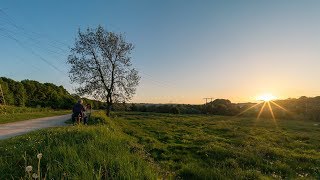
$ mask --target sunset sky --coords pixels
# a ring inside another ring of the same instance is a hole
[[[281,99],[292,97],[320,95],[320,1],[313,0],[260,0],[209,1],[183,0],[149,0],[107,1],[99,0],[83,1],[75,0],[71,1],[59,0],[50,1],[36,0],[25,1],[3,0],[0,5],[0,75],[17,80],[30,79],[42,82],[49,82],[65,86],[71,93],[76,85],[70,84],[67,72],[69,68],[65,63],[69,53],[69,49],[73,44],[78,30],[101,25],[111,31],[125,33],[128,41],[134,43],[135,47],[132,56],[133,64],[140,72],[142,78],[133,102],[161,103],[182,103],[199,104],[204,102],[203,97],[226,98],[234,102],[242,102],[255,101],[257,96],[266,93],[270,93]]]

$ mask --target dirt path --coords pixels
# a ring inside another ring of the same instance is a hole
[[[34,130],[46,128],[51,127],[62,126],[66,126],[65,121],[71,118],[71,114],[67,114],[69,115],[56,116],[52,117],[47,117],[29,120],[16,122],[4,124],[0,124],[0,140],[2,139],[6,139],[12,137],[24,134]]]

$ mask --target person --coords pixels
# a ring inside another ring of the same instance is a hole
[[[89,104],[87,104],[85,109],[86,109],[85,113],[84,114],[84,124],[87,125],[88,123],[88,121],[91,115],[91,105]]]
[[[83,119],[84,118],[84,114],[85,108],[82,104],[83,104],[83,100],[81,99],[79,99],[77,105],[76,103],[73,107],[72,122],[75,123],[75,119],[80,115]]]

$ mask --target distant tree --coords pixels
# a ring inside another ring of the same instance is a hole
[[[180,114],[180,110],[177,106],[173,106],[172,108],[171,106],[170,113],[176,114]]]
[[[146,105],[142,105],[139,107],[139,111],[143,112],[147,112],[147,108]]]
[[[204,105],[203,106],[202,112],[208,114],[225,115],[234,115],[238,113],[239,111],[234,104],[232,104],[230,100],[226,99],[215,99],[215,100],[211,102]]]
[[[110,116],[111,107],[114,102],[122,102],[130,100],[135,92],[140,79],[137,71],[132,67],[130,54],[133,49],[133,45],[127,42],[122,34],[118,34],[106,31],[103,27],[100,26],[95,29],[88,29],[84,32],[79,31],[74,47],[71,50],[71,55],[69,55],[67,63],[71,64],[71,69],[69,72],[71,81],[79,84],[79,88],[77,88],[77,92],[81,95],[91,95],[97,99],[106,101],[107,105],[107,115]]]
[[[15,101],[14,105],[19,106],[25,106],[26,100],[26,91],[22,83],[20,82],[15,82],[13,88],[12,86],[12,90],[15,95]]]
[[[14,81],[14,80],[8,78],[2,77],[1,78],[1,83],[3,87],[2,87],[5,98],[6,103],[9,105],[24,106],[26,101],[26,92],[22,83]]]
[[[138,109],[136,105],[137,104],[132,103],[130,107],[130,110],[133,111],[137,111]]]
[[[10,89],[11,84],[10,81],[11,83],[10,79],[3,77],[1,77],[0,82],[1,83],[4,96],[5,101],[7,105],[14,105],[14,95],[12,91]]]

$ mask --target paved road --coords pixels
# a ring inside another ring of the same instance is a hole
[[[12,137],[24,134],[34,130],[46,128],[51,127],[62,126],[66,126],[67,124],[63,123],[67,120],[71,118],[71,114],[67,114],[69,115],[66,115],[50,117],[41,118],[29,120],[16,122],[4,124],[0,124],[0,140],[2,139],[6,139]]]

